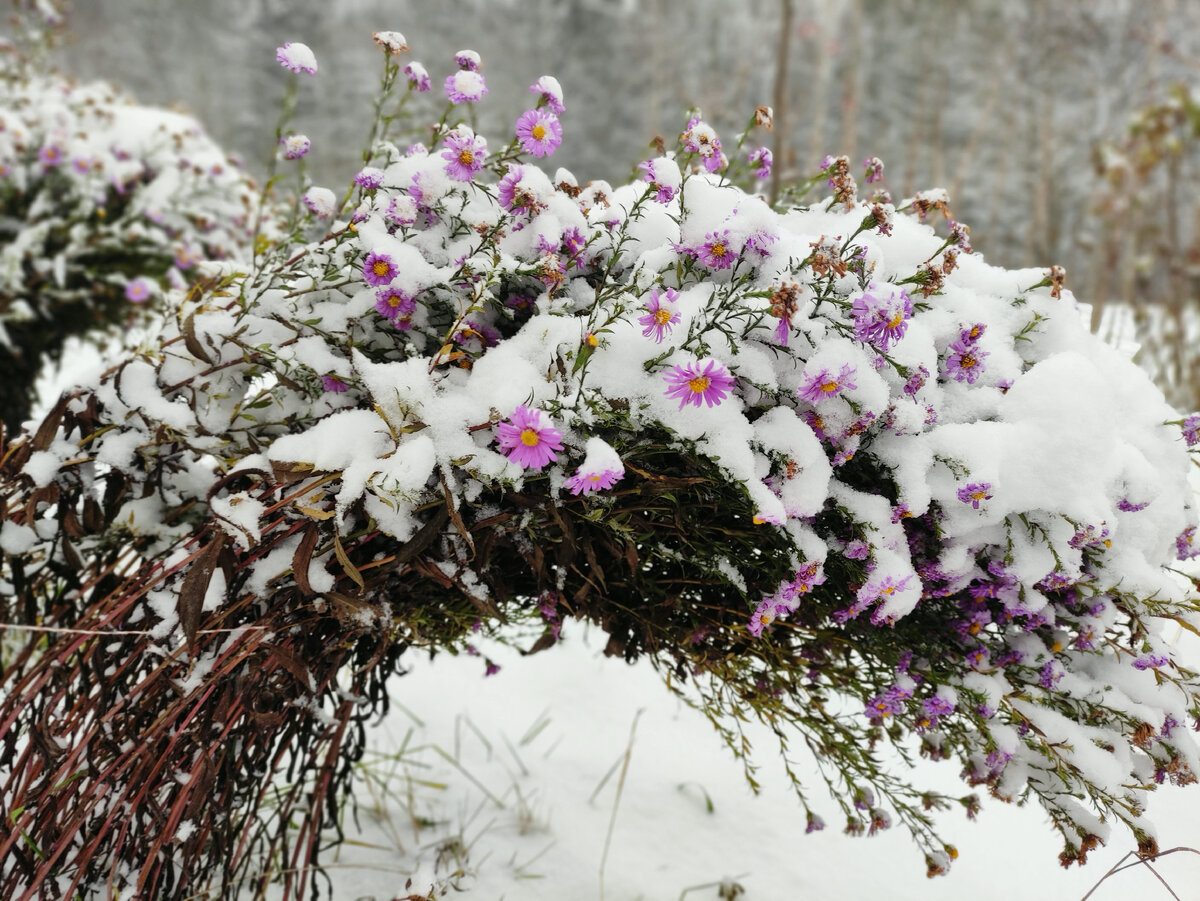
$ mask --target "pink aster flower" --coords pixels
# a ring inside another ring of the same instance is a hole
[[[565,111],[562,88],[558,80],[552,76],[542,75],[534,84],[530,86],[529,90],[540,95],[539,104],[548,106],[555,115],[560,115]]]
[[[855,376],[855,367],[848,365],[843,365],[839,373],[835,376],[827,369],[823,368],[806,379],[797,390],[797,395],[802,399],[811,403],[815,404],[836,396],[844,390],[853,390],[857,388],[856,384],[850,380]]]
[[[900,340],[905,333],[913,313],[913,304],[907,293],[871,284],[867,291],[853,301],[852,308],[855,324],[855,337],[865,343],[872,343],[885,353],[890,345]]]
[[[542,410],[519,405],[506,422],[499,423],[496,427],[497,444],[508,459],[526,468],[540,469],[557,458],[557,451],[562,451],[561,432],[545,421]]]
[[[969,385],[975,383],[984,370],[983,362],[989,354],[979,348],[972,341],[965,341],[960,338],[952,343],[949,347],[950,353],[945,362],[946,375],[953,377],[958,382],[966,381]]]
[[[304,157],[309,151],[311,147],[310,139],[306,136],[301,134],[291,134],[281,138],[279,144],[283,147],[283,155],[286,160],[295,160]]]
[[[452,104],[477,101],[488,92],[483,76],[480,72],[468,69],[461,69],[447,77],[444,83],[444,91]]]
[[[671,331],[673,326],[680,322],[680,314],[673,308],[679,296],[675,289],[668,288],[664,296],[656,289],[651,289],[650,298],[644,307],[648,312],[638,318],[638,323],[644,327],[643,336],[648,337],[653,336],[657,343],[661,343]]]
[[[655,201],[661,204],[669,203],[676,195],[678,191],[681,177],[678,167],[674,162],[664,157],[644,161],[638,164],[638,168],[644,171],[643,180],[648,183],[656,192]]]
[[[515,132],[522,149],[536,157],[546,157],[555,151],[562,143],[562,127],[556,115],[548,109],[535,109],[527,111],[520,116],[516,123]]]
[[[425,67],[419,62],[413,61],[404,66],[403,71],[409,81],[410,87],[421,93],[428,92],[431,88],[431,79]]]
[[[365,190],[373,190],[379,188],[383,183],[385,175],[384,171],[376,167],[367,166],[360,170],[355,176],[354,180],[357,185]]]
[[[389,285],[376,292],[375,310],[393,322],[403,317],[409,316],[415,311],[416,303],[414,299],[395,286]]]
[[[297,74],[302,73],[313,75],[317,73],[317,62],[312,50],[305,44],[298,42],[286,42],[281,46],[277,48],[276,59],[282,66]]]
[[[697,117],[693,117],[688,123],[681,137],[686,152],[697,154],[701,157],[704,168],[711,173],[715,173],[721,168],[723,161],[720,139],[714,129]]]
[[[441,155],[447,162],[444,169],[451,179],[463,182],[471,182],[474,176],[482,167],[487,156],[487,147],[486,140],[461,127],[446,136],[446,148]]]
[[[324,390],[331,393],[343,393],[347,391],[350,386],[339,377],[331,374],[326,374],[321,377]]]
[[[625,468],[616,450],[599,438],[590,438],[587,443],[585,459],[574,475],[567,479],[564,484],[576,496],[586,493],[609,489],[624,476]]]
[[[363,264],[363,276],[367,284],[374,286],[384,286],[390,284],[396,276],[397,272],[395,261],[389,255],[372,250],[366,257]]]
[[[699,261],[710,269],[719,270],[727,269],[732,267],[738,255],[731,245],[728,229],[721,232],[712,232],[707,234],[704,242],[697,250]]]
[[[38,158],[43,170],[48,170],[56,167],[61,164],[64,154],[62,149],[59,145],[51,143],[44,145],[39,149]]]
[[[143,303],[150,299],[155,292],[157,286],[149,279],[142,277],[138,277],[129,281],[126,286],[124,292],[126,299],[133,303]]]
[[[710,358],[683,365],[677,365],[665,374],[665,379],[668,384],[667,397],[680,399],[680,410],[690,403],[698,407],[705,403],[710,407],[716,406],[724,400],[733,387],[736,380],[722,363],[714,359]]]

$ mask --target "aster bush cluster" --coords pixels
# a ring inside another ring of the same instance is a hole
[[[112,86],[100,83],[79,84],[47,67],[42,54],[18,41],[0,53],[0,374],[4,379],[0,418],[13,431],[28,414],[34,377],[48,359],[57,359],[68,336],[103,332],[110,327],[145,320],[145,309],[170,289],[185,287],[198,260],[247,256],[254,232],[257,191],[249,176],[210,139],[195,118],[139,105]]]
[[[334,190],[311,185],[296,239],[245,259],[205,265],[203,281],[170,297],[170,319],[156,345],[132,354],[95,389],[67,395],[38,429],[5,449],[3,549],[11,616],[61,630],[9,668],[0,747],[17,766],[1,787],[18,829],[0,842],[4,888],[130,884],[164,898],[185,895],[184,873],[251,879],[257,851],[285,860],[286,892],[301,893],[362,743],[361,722],[387,701],[385,680],[411,648],[469,650],[476,633],[527,636],[531,653],[553,646],[576,619],[600,624],[612,655],[650,658],[677,692],[704,710],[739,757],[751,751],[740,724],[755,716],[775,730],[787,760],[801,742],[821,764],[833,801],[796,782],[810,831],[824,827],[823,805],[840,807],[846,832],[872,834],[899,821],[913,833],[934,875],[957,853],[934,831],[933,810],[981,802],[925,790],[880,763],[880,746],[956,762],[966,782],[1004,800],[1037,798],[1064,834],[1064,862],[1080,860],[1121,821],[1148,854],[1156,847],[1144,796],[1158,781],[1194,782],[1200,683],[1163,638],[1164,624],[1200,625],[1194,597],[1166,568],[1195,552],[1186,468],[1200,418],[1179,416],[1132,363],[1090,336],[1060,271],[1002,271],[978,258],[940,190],[895,202],[884,189],[882,163],[866,161],[864,197],[849,159],[831,158],[773,209],[755,190],[772,165],[759,140],[771,117],[762,107],[726,146],[698,112],[617,185],[543,167],[564,136],[564,95],[554,78],[540,78],[506,141],[491,143],[467,124],[486,91],[479,55],[463,50],[443,83],[445,115],[414,144],[391,140],[382,99],[363,165],[344,204]],[[389,91],[432,91],[433,81],[397,31],[378,34]],[[295,43],[280,48],[280,63],[307,76],[317,60]],[[263,785],[287,772],[283,800],[269,806]],[[302,807],[311,813],[297,836],[286,823]],[[37,741],[13,743],[17,724]]]

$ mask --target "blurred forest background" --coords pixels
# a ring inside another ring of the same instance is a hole
[[[786,60],[781,140],[783,176],[808,176],[826,153],[884,159],[886,184],[897,201],[927,187],[947,187],[956,217],[970,225],[976,250],[1003,267],[1064,265],[1075,295],[1094,306],[1095,325],[1120,329],[1114,310],[1138,322],[1144,357],[1180,406],[1200,407],[1200,331],[1194,311],[1200,283],[1200,0],[566,0],[76,0],[64,65],[82,77],[110,78],[149,103],[181,106],[200,117],[219,141],[242,155],[253,172],[264,170],[284,85],[273,49],[285,39],[308,43],[319,58],[320,76],[304,82],[295,128],[312,137],[311,172],[318,183],[343,185],[356,168],[381,65],[371,31],[400,29],[434,80],[425,112],[441,111],[440,83],[453,69],[452,53],[466,47],[482,53],[490,94],[477,106],[478,129],[498,140],[531,102],[526,88],[541,74],[554,74],[564,87],[566,140],[556,159],[583,180],[625,178],[655,135],[678,134],[686,108],[700,106],[731,147],[757,104],[776,105],[779,60]]]

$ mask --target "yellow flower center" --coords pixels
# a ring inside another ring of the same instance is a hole
[[[985,491],[976,491],[971,493],[971,498],[975,500],[984,500],[988,497]]]
[[[654,317],[656,323],[661,326],[669,323],[673,314],[668,310],[661,308],[655,312]]]
[[[711,380],[707,377],[702,376],[689,380],[688,384],[691,391],[697,394],[701,394],[708,390]]]
[[[532,429],[526,429],[521,432],[520,439],[525,446],[532,447],[536,446],[540,443],[540,438],[537,432]]]
[[[963,354],[959,364],[961,368],[968,369],[973,368],[977,363],[976,359],[970,354]]]
[[[394,308],[398,308],[401,302],[401,298],[397,295],[391,295],[388,299],[388,305]]]
[[[547,131],[544,125],[539,122],[531,130],[531,136],[536,140],[540,141],[545,138]]]
[[[603,473],[595,473],[593,474],[589,474],[587,477],[590,482],[597,482],[601,480]]]
[[[599,340],[596,335],[592,333],[588,333],[586,337],[586,342],[589,346],[593,347],[597,347],[599,343]]]
[[[838,383],[835,381],[831,381],[824,383],[820,386],[820,390],[825,393],[831,393],[837,391],[839,387]]]
[[[472,166],[474,159],[474,155],[472,151],[468,149],[462,149],[458,155],[458,159],[461,164],[467,166]]]
[[[897,313],[887,324],[887,329],[896,329],[903,321],[903,313]]]
[[[381,277],[387,276],[390,272],[390,266],[386,261],[378,260],[372,264],[372,270],[375,275]]]
[[[726,253],[726,247],[723,243],[719,242],[713,244],[710,251],[712,256],[722,258]]]
[[[890,595],[896,590],[894,586],[890,585],[885,587],[881,590],[881,595],[886,594]]]

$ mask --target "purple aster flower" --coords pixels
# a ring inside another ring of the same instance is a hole
[[[482,167],[487,155],[487,147],[486,140],[460,127],[446,136],[446,148],[441,155],[447,162],[444,169],[452,179],[463,182],[471,182],[474,176]]]
[[[805,834],[809,834],[823,830],[826,825],[822,818],[815,814],[809,813],[807,816]]]
[[[961,329],[959,341],[965,344],[975,343],[986,332],[986,325],[983,323],[977,323],[967,328]]]
[[[925,385],[930,373],[923,365],[918,367],[917,371],[910,373],[903,388],[903,392],[910,397],[915,397],[920,390]]]
[[[728,269],[732,267],[738,255],[731,246],[728,229],[721,232],[712,232],[707,234],[705,240],[696,251],[700,262],[711,269],[718,270]]]
[[[815,404],[838,395],[844,390],[853,390],[857,388],[856,384],[851,381],[855,373],[855,367],[848,365],[843,365],[838,375],[834,377],[828,369],[823,368],[818,372],[808,377],[797,390],[798,396],[802,399]]]
[[[404,66],[403,71],[409,81],[410,87],[422,93],[431,90],[431,79],[425,67],[419,62],[413,61]]]
[[[717,172],[723,164],[723,157],[721,149],[721,143],[714,129],[706,123],[702,122],[698,117],[693,117],[689,122],[685,130],[680,136],[686,152],[700,155],[704,168],[711,173]]]
[[[663,158],[640,162],[637,167],[644,172],[643,180],[656,190],[655,202],[663,204],[669,203],[676,195],[680,178],[678,168],[674,163]]]
[[[305,44],[298,42],[286,42],[281,46],[277,48],[276,57],[277,61],[285,68],[296,74],[304,73],[314,76],[317,72],[317,62],[312,50]]]
[[[364,261],[362,270],[365,281],[371,286],[384,286],[390,284],[396,276],[398,270],[393,259],[386,254],[371,250],[367,255]]]
[[[1042,667],[1039,677],[1039,684],[1044,688],[1048,690],[1052,690],[1056,684],[1060,681],[1064,674],[1063,670],[1056,660],[1050,660]]]
[[[539,105],[546,104],[556,115],[560,115],[566,110],[562,101],[563,94],[561,86],[558,80],[551,76],[543,75],[531,86],[529,90],[540,95]]]
[[[1195,446],[1200,439],[1200,413],[1194,413],[1185,418],[1182,423],[1182,429],[1184,437],[1189,448]]]
[[[418,211],[416,203],[408,193],[399,193],[392,197],[385,212],[385,219],[397,225],[405,226],[414,224],[416,220]]]
[[[984,482],[980,483],[971,483],[957,490],[957,497],[961,502],[970,504],[975,509],[979,509],[981,501],[991,499],[992,495],[990,493],[991,486],[989,482]]]
[[[947,358],[945,366],[946,374],[960,382],[965,381],[970,384],[976,382],[979,376],[984,370],[983,362],[989,354],[985,351],[979,349],[974,343],[960,338],[949,346],[950,354]]]
[[[650,298],[644,307],[648,312],[638,318],[638,323],[644,327],[643,337],[653,337],[657,343],[661,343],[668,334],[672,331],[672,327],[680,322],[680,314],[673,308],[679,296],[676,290],[669,287],[664,296],[656,289],[651,289]]]
[[[929,718],[931,726],[936,724],[939,718],[947,715],[951,713],[956,709],[956,705],[952,702],[940,696],[936,695],[922,700],[922,706],[925,716]]]
[[[677,365],[665,374],[665,379],[668,384],[667,397],[680,399],[680,410],[690,403],[698,407],[705,403],[710,407],[716,406],[724,400],[733,387],[736,380],[722,363],[714,359],[710,358],[683,365]]]
[[[1176,538],[1177,559],[1184,561],[1200,555],[1200,546],[1194,542],[1197,527],[1193,525],[1186,528]]]
[[[751,618],[747,628],[750,633],[756,638],[761,636],[765,628],[775,621],[779,612],[778,607],[773,598],[763,598]]]
[[[444,91],[452,104],[478,101],[488,91],[482,74],[477,71],[462,69],[445,78]]]
[[[854,539],[846,545],[843,553],[847,558],[857,560],[867,559],[870,555],[870,546],[865,540],[859,539]]]
[[[293,134],[280,138],[279,142],[283,148],[283,155],[285,159],[290,160],[300,159],[308,153],[311,147],[311,142],[307,136],[300,134]]]
[[[454,59],[456,64],[460,69],[475,72],[479,71],[481,64],[481,56],[475,51],[467,49],[456,52]]]
[[[877,157],[871,157],[864,161],[863,165],[865,169],[865,181],[869,184],[875,183],[881,181],[883,177],[884,163]]]
[[[378,168],[368,166],[360,170],[356,175],[354,181],[361,188],[365,190],[374,190],[378,188],[382,185],[385,175],[384,171]]]
[[[894,691],[895,685],[883,693],[868,700],[865,713],[871,720],[878,720],[897,715],[903,712],[905,708],[904,699],[899,693]]]
[[[562,143],[562,127],[556,115],[548,109],[535,109],[527,111],[520,116],[516,123],[515,132],[522,149],[536,157],[546,157],[555,151]]]
[[[321,377],[324,390],[331,393],[343,393],[347,391],[349,387],[347,383],[337,376],[330,374],[326,374]]]
[[[415,310],[416,304],[415,299],[410,297],[397,287],[389,285],[376,292],[376,298],[375,309],[383,316],[394,322],[403,317],[410,316]]]
[[[888,296],[884,296],[884,290],[872,283],[867,291],[853,301],[852,308],[855,321],[855,337],[865,343],[872,343],[885,353],[891,344],[900,340],[904,335],[913,312],[913,304],[907,293],[902,290],[897,293],[889,291]]]
[[[133,303],[143,303],[150,299],[155,292],[157,287],[153,281],[144,277],[138,277],[129,281],[126,286],[124,292],[126,299]]]
[[[1169,658],[1161,654],[1150,654],[1137,658],[1132,664],[1133,668],[1143,671],[1147,669],[1156,669],[1165,666],[1169,663]]]
[[[520,404],[506,422],[499,423],[496,427],[496,438],[501,451],[512,461],[525,468],[540,469],[557,458],[557,451],[562,451],[561,432],[545,421],[541,410]]]
[[[48,170],[56,167],[61,164],[64,154],[62,149],[59,145],[51,143],[44,145],[39,149],[38,158],[43,170]]]
[[[305,205],[317,218],[330,218],[335,214],[337,207],[337,200],[332,190],[322,187],[312,186],[305,193],[302,198]]]
[[[748,163],[755,168],[755,176],[761,180],[765,180],[770,177],[771,170],[773,163],[773,156],[771,150],[765,147],[760,147],[749,154]]]
[[[623,477],[624,471],[613,469],[598,469],[590,472],[586,467],[580,467],[574,475],[565,480],[564,485],[576,496],[586,493],[609,489],[619,480]]]
[[[1148,507],[1150,502],[1134,503],[1126,498],[1122,498],[1118,503],[1118,510],[1125,512],[1138,512]]]

